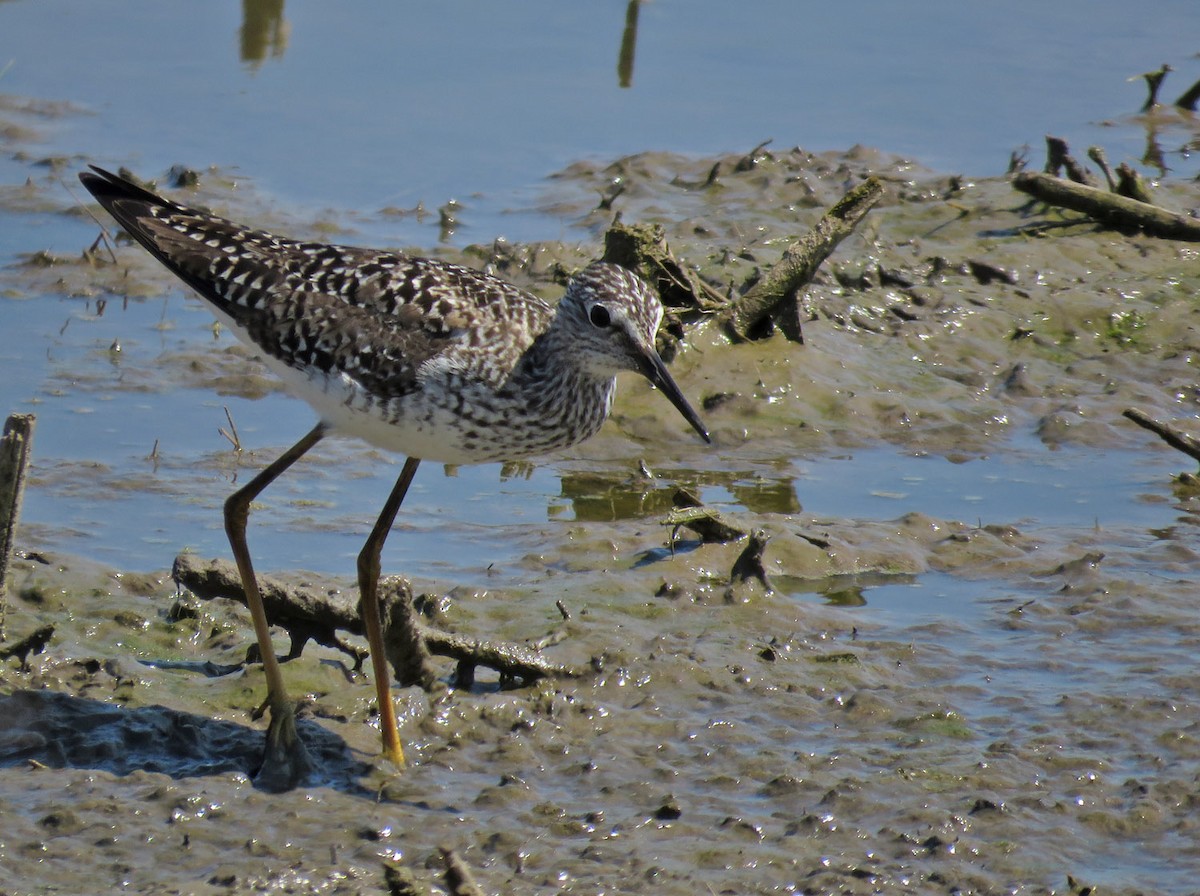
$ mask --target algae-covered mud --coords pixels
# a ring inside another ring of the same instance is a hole
[[[569,168],[548,183],[543,205],[578,226],[574,243],[475,246],[446,253],[553,296],[557,276],[595,256],[611,217],[663,224],[673,251],[719,291],[737,291],[853,184],[874,173],[887,183],[887,197],[799,299],[803,345],[779,336],[735,346],[704,322],[690,331],[672,373],[702,405],[716,449],[688,438],[659,395],[625,381],[613,419],[581,455],[553,460],[562,495],[541,517],[480,524],[410,570],[432,626],[521,643],[560,627],[559,600],[572,617],[548,655],[593,673],[506,691],[484,677],[469,690],[403,691],[397,699],[410,767],[400,773],[378,761],[371,686],[339,652],[312,644],[284,669],[324,777],[290,794],[264,794],[252,785],[263,726],[250,717],[265,693],[260,668],[241,665],[253,636],[241,605],[178,594],[167,570],[181,544],[165,544],[157,567],[132,570],[56,550],[56,534],[43,524],[11,576],[8,639],[54,624],[46,652],[0,664],[0,892],[354,893],[384,891],[387,866],[402,866],[433,892],[442,890],[440,846],[455,850],[487,893],[946,893],[1189,892],[1200,853],[1196,811],[1200,742],[1195,492],[1169,477],[1193,464],[1120,416],[1131,405],[1187,429],[1196,412],[1197,247],[1096,228],[1027,202],[1002,177],[973,181],[943,176],[871,149],[825,154],[767,147],[747,156],[697,159],[656,153]],[[216,387],[250,401],[274,388],[227,335],[217,350],[173,341],[153,364],[87,362],[76,392],[119,406]],[[151,261],[124,245],[83,254],[98,230],[84,241],[2,273],[7,295],[77,296],[84,306],[156,303],[176,289]],[[64,502],[146,486],[212,524],[235,471],[224,453],[143,478],[35,467],[31,487]],[[349,444],[250,524],[331,543],[362,537],[321,496],[383,460]],[[731,576],[747,543],[708,544],[665,523],[676,487],[689,486],[736,527],[765,537],[760,578]],[[347,239],[337,220],[318,231],[231,189],[222,172],[202,172],[187,201],[294,234]],[[5,195],[11,215],[84,216],[48,175]],[[352,560],[313,557],[267,568],[329,590],[352,588]],[[1155,197],[1178,210],[1200,205],[1196,184],[1164,181]],[[897,475],[871,488],[892,512],[856,511],[874,467],[893,464]],[[394,540],[455,529],[418,511],[400,521]],[[954,505],[938,495],[948,481],[975,500]],[[106,524],[137,537],[138,519],[114,515]]]

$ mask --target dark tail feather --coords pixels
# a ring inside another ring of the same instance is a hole
[[[90,165],[91,172],[82,172],[78,175],[81,182],[96,199],[107,208],[111,208],[111,203],[120,199],[137,201],[153,205],[173,205],[170,202],[118,175],[94,165]]]

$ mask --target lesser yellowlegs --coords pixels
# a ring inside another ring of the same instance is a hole
[[[496,277],[450,263],[391,252],[283,239],[165,199],[95,166],[79,176],[84,185],[134,239],[196,291],[236,336],[262,353],[263,361],[318,412],[318,425],[225,501],[225,526],[251,612],[268,686],[269,724],[263,774],[282,787],[302,778],[308,764],[274,650],[245,535],[250,505],[254,497],[333,429],[408,458],[357,560],[361,605],[378,697],[384,756],[401,765],[404,761],[389,687],[378,601],[381,549],[421,459],[460,464],[519,459],[573,445],[595,434],[611,411],[616,373],[636,370],[662,391],[705,442],[707,430],[670,375],[653,344],[664,310],[644,282],[624,268],[596,262],[574,277],[556,308]]]

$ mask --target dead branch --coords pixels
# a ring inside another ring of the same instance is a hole
[[[672,500],[675,507],[662,521],[663,525],[672,526],[670,544],[675,544],[678,529],[686,527],[696,533],[704,543],[728,543],[746,537],[747,532],[728,522],[715,509],[704,507],[698,496],[686,489],[680,488],[674,494]]]
[[[730,305],[721,318],[726,333],[736,342],[748,341],[763,328],[763,324],[775,313],[782,303],[811,281],[820,265],[845,238],[850,235],[870,209],[883,197],[883,183],[872,175],[830,207],[809,233],[792,243],[781,258],[757,284]]]
[[[475,667],[483,666],[499,673],[502,685],[527,684],[538,679],[582,677],[588,670],[550,661],[533,649],[524,646],[471,638],[418,625],[410,588],[404,580],[392,577],[381,583],[386,650],[398,682],[430,688],[438,677],[427,659],[430,654],[451,658],[458,662],[457,686],[466,687],[473,681]],[[364,634],[356,600],[338,591],[286,585],[270,577],[258,577],[268,620],[286,630],[293,641],[287,659],[297,657],[309,639],[354,656],[358,669],[367,651],[345,643],[336,633],[342,631],[358,635]],[[234,564],[220,560],[200,561],[194,555],[177,556],[172,573],[175,583],[203,599],[226,598],[245,603],[245,596]]]
[[[1149,188],[1141,175],[1128,164],[1123,162],[1117,169],[1117,184],[1114,191],[1119,195],[1145,203],[1153,205],[1153,201]]]
[[[1117,192],[1117,183],[1106,155],[1102,147],[1094,145],[1089,147],[1087,151],[1088,155],[1100,168],[1105,177],[1110,192]],[[1053,174],[1056,172],[1046,172]]]
[[[1156,434],[1170,446],[1186,454],[1200,463],[1200,440],[1170,425],[1154,419],[1139,409],[1135,408],[1128,408],[1123,412],[1123,416],[1140,426]]]
[[[455,685],[467,689],[474,683],[474,668],[481,666],[500,672],[500,687],[527,685],[542,678],[577,678],[589,673],[586,669],[551,662],[531,648],[516,644],[488,641],[431,629],[423,629],[422,634],[430,653],[458,660]]]
[[[1188,241],[1200,241],[1200,221],[1168,210],[1161,207],[1041,173],[1031,172],[1020,172],[1013,177],[1013,187],[1043,202],[1084,213],[1099,222],[1112,227],[1137,229],[1151,236]]]
[[[4,624],[6,601],[6,583],[8,570],[15,542],[17,525],[21,507],[26,470],[31,452],[32,438],[36,417],[30,414],[13,414],[7,418],[0,444],[0,642],[4,641]]]
[[[765,590],[770,592],[774,590],[767,575],[763,560],[764,553],[769,539],[764,530],[758,529],[751,533],[748,543],[734,563],[731,570],[730,581],[731,586],[746,582],[752,579],[759,581]]]
[[[266,612],[270,621],[287,631],[292,643],[284,660],[300,656],[305,645],[311,640],[344,653],[353,658],[355,671],[359,671],[367,652],[342,640],[336,632],[346,631],[360,636],[364,634],[355,599],[337,590],[322,590],[301,585],[286,585],[270,577],[258,577]],[[234,564],[221,560],[204,561],[192,554],[180,554],[174,561],[172,577],[177,587],[184,588],[203,600],[222,598],[232,599],[245,604],[245,596]]]
[[[1074,182],[1090,186],[1095,186],[1095,179],[1087,169],[1078,163],[1070,153],[1067,142],[1063,139],[1052,135],[1047,135],[1045,139],[1047,146],[1047,160],[1045,170],[1046,174],[1057,177],[1060,170],[1065,170],[1068,179]]]

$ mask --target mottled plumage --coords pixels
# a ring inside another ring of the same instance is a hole
[[[596,263],[575,277],[557,308],[499,278],[450,263],[396,253],[284,239],[167,201],[114,176],[83,174],[84,184],[136,240],[203,296],[230,330],[263,353],[264,359],[334,429],[356,435],[386,450],[440,462],[467,463],[517,459],[572,445],[596,433],[611,408],[616,372],[638,370],[664,389],[701,435],[699,420],[646,358],[661,320],[662,306],[638,277],[618,267]]]
[[[404,763],[390,694],[377,595],[382,547],[421,458],[458,464],[517,459],[572,445],[595,434],[610,413],[616,373],[636,370],[661,390],[706,442],[707,431],[670,376],[653,345],[664,310],[640,278],[614,265],[594,264],[573,278],[556,308],[496,277],[457,265],[396,253],[283,239],[165,199],[97,167],[80,180],[135,240],[199,293],[234,334],[260,351],[267,364],[316,410],[322,422],[225,502],[225,524],[255,627],[268,685],[271,719],[261,780],[271,787],[290,787],[305,778],[309,765],[275,654],[245,535],[251,503],[260,492],[333,429],[360,437],[379,447],[407,455],[408,460],[357,560],[362,610],[377,690],[385,757]]]

